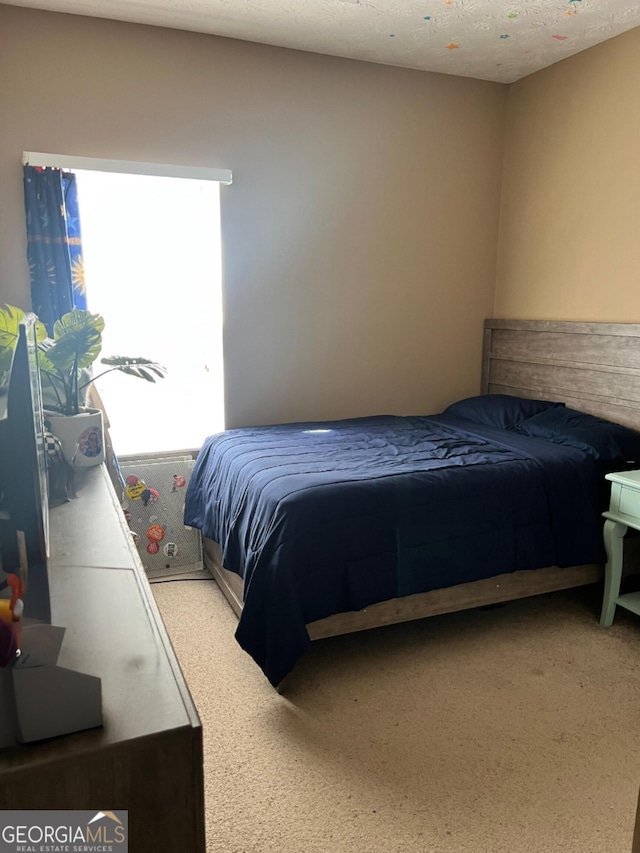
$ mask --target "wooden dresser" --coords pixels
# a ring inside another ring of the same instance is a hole
[[[202,731],[199,718],[155,604],[121,510],[103,464],[80,474],[77,498],[51,510],[51,553],[49,564],[53,624],[66,627],[59,665],[102,678],[103,727],[29,745],[0,750],[0,809],[54,809],[129,810],[129,850],[139,853],[205,853]]]

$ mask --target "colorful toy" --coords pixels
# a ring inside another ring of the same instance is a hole
[[[10,573],[2,584],[0,588],[10,587],[12,592],[11,599],[0,598],[0,666],[7,666],[19,653],[20,633],[18,624],[24,610],[23,598],[24,594],[24,582],[17,575]]]
[[[24,607],[22,598],[24,594],[24,582],[14,573],[7,575],[7,579],[3,586],[8,585],[12,591],[11,599],[0,599],[0,618],[9,623],[18,622],[23,614]]]

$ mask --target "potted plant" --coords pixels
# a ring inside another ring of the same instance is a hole
[[[45,418],[49,422],[51,431],[60,439],[65,457],[71,464],[85,466],[100,464],[104,458],[103,423],[101,410],[84,406],[84,393],[92,382],[110,372],[118,371],[153,382],[165,375],[165,369],[155,361],[139,357],[120,356],[102,357],[99,362],[107,368],[94,376],[88,370],[100,354],[102,346],[102,334],[105,324],[103,317],[85,310],[74,309],[55,322],[52,339],[43,339],[39,346],[39,362],[46,402]]]

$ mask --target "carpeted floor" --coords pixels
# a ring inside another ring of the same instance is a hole
[[[599,591],[593,588],[533,598],[493,609],[452,614],[315,643],[287,682],[287,695],[278,695],[233,638],[235,617],[213,581],[180,581],[152,586],[204,726],[208,853],[507,853],[630,853],[640,774],[640,618],[619,610],[613,628],[604,631],[598,626]]]

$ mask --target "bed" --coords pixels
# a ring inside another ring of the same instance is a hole
[[[389,416],[233,430],[208,438],[198,456],[186,496],[185,523],[202,529],[207,564],[240,619],[235,637],[277,687],[314,639],[591,583],[601,578],[604,558],[600,525],[604,471],[640,465],[640,325],[490,320],[485,322],[481,397],[458,402],[438,415]]]

